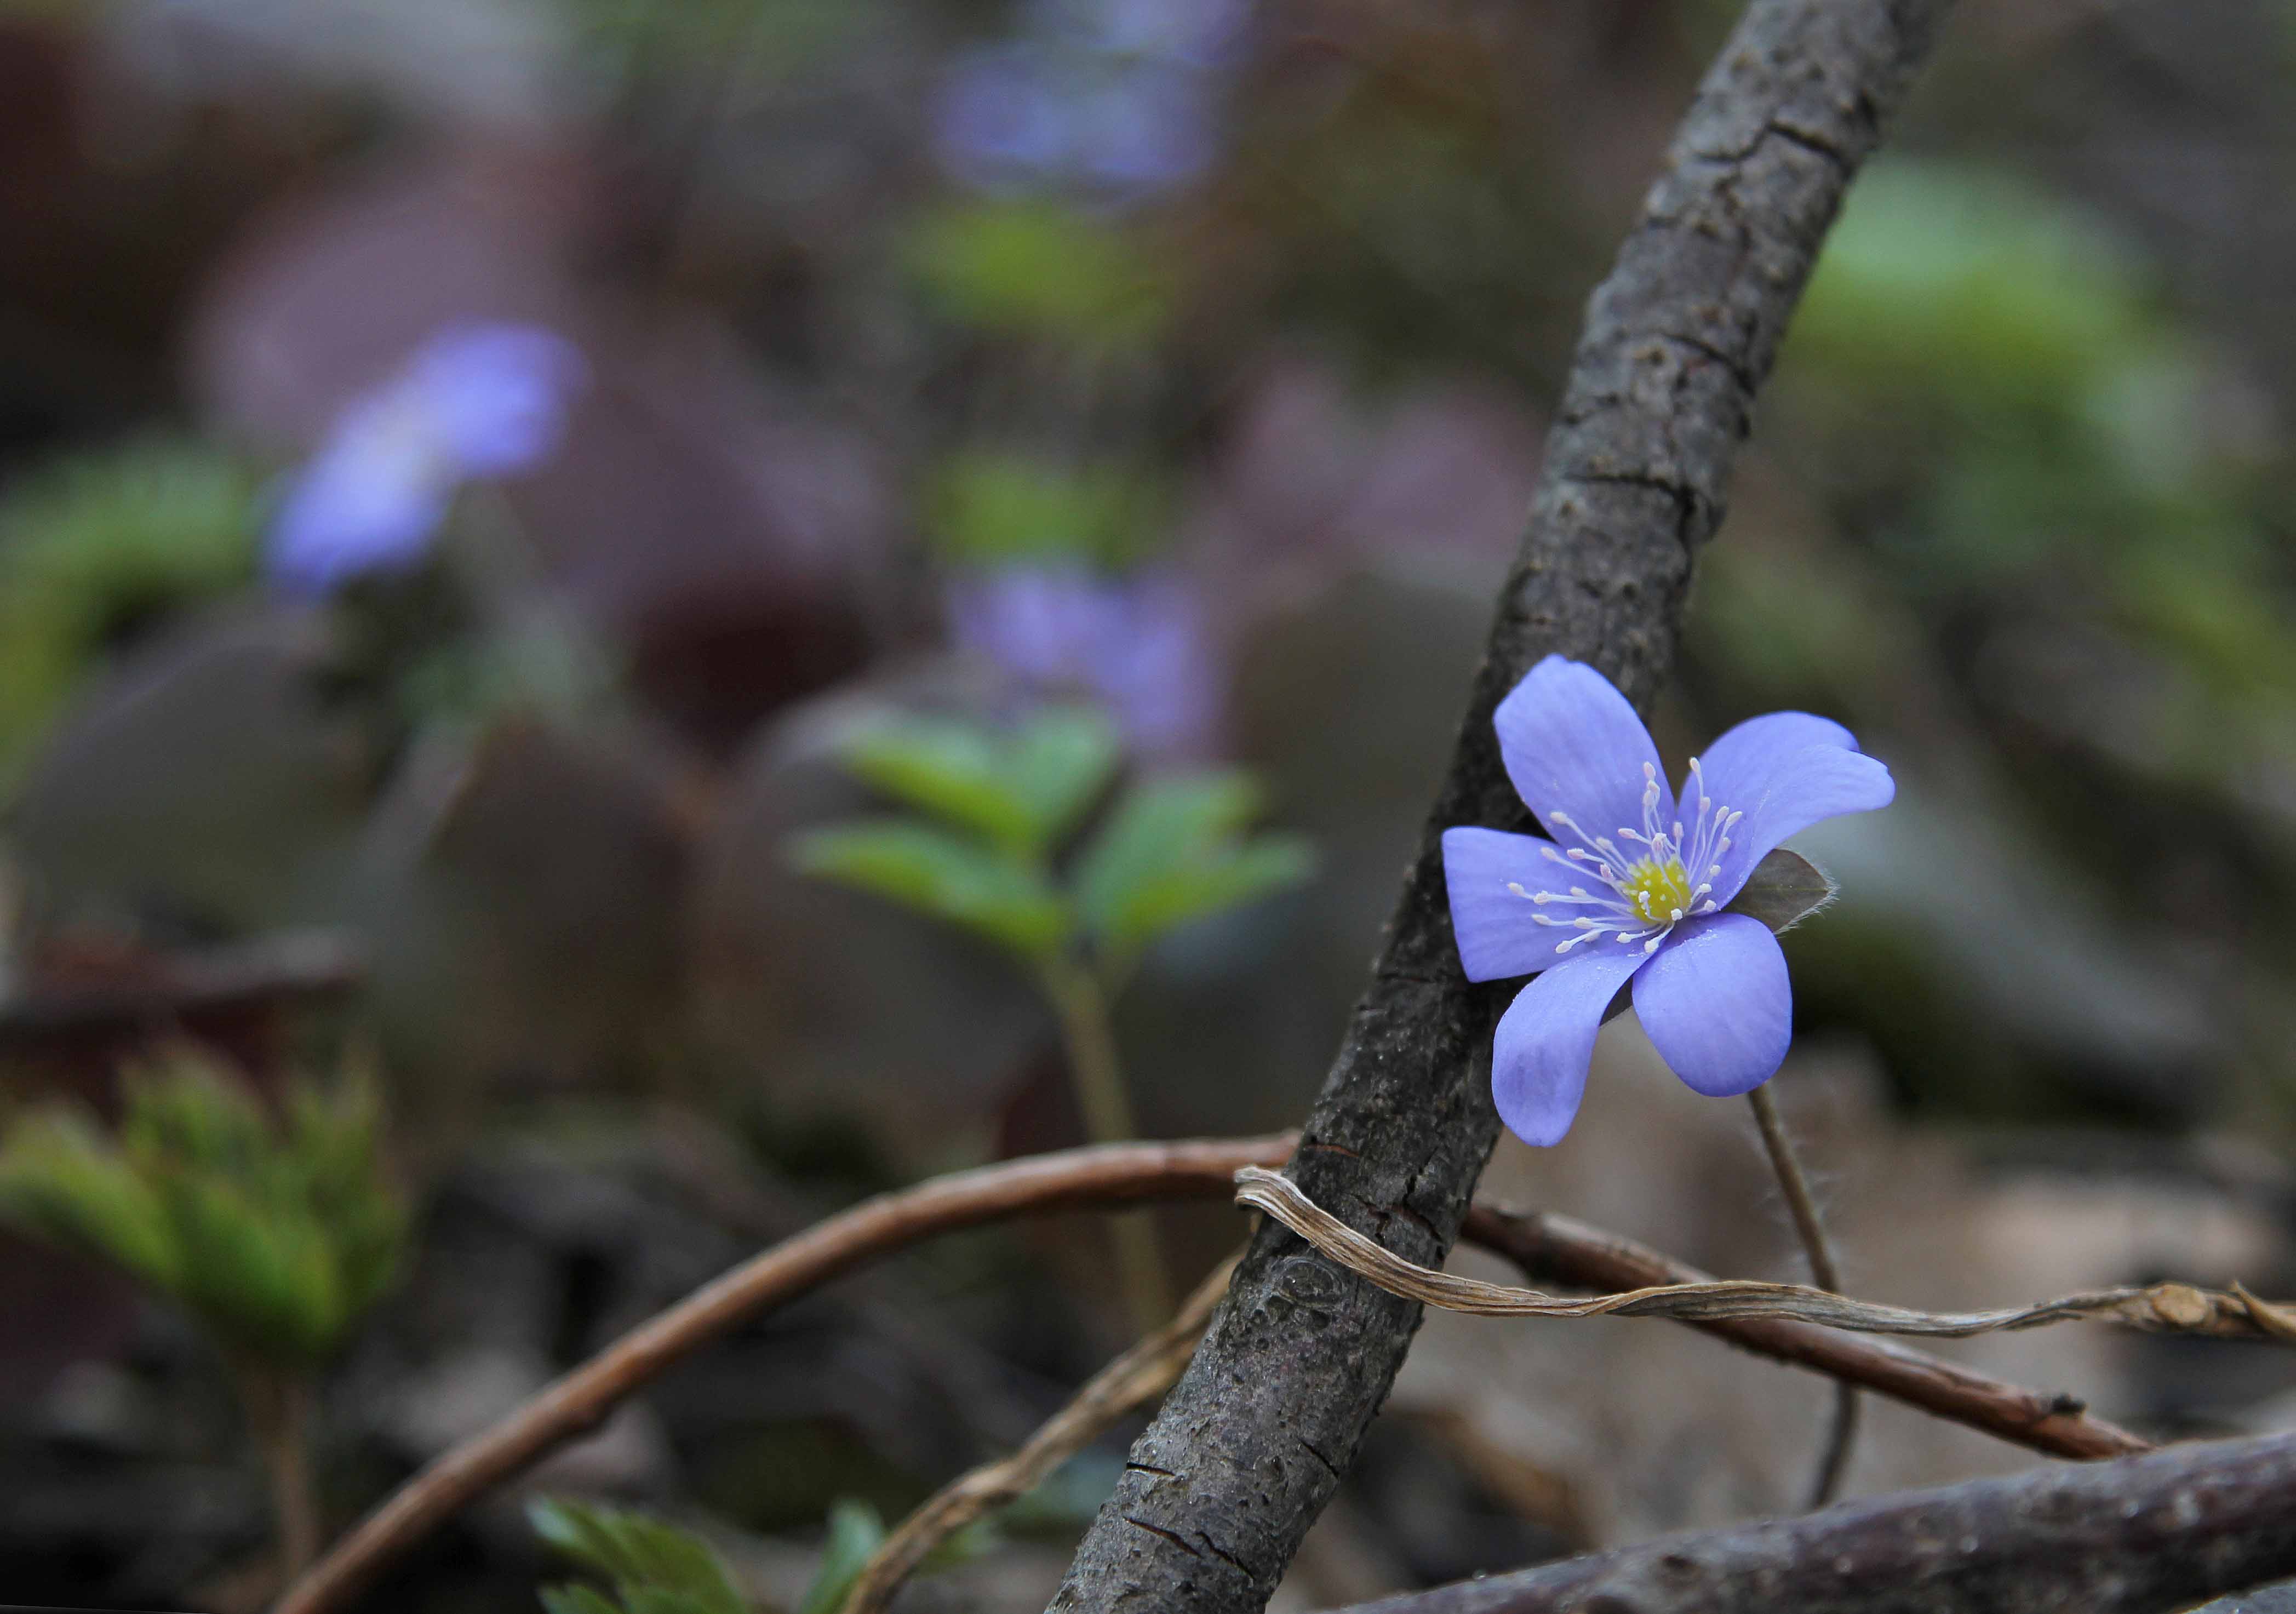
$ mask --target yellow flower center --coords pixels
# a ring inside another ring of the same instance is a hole
[[[1693,905],[1692,881],[1679,856],[1660,857],[1645,856],[1629,865],[1617,888],[1644,921],[1662,924],[1683,917]]]

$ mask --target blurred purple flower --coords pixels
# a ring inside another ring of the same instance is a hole
[[[971,52],[955,63],[943,87],[937,120],[939,148],[950,170],[968,184],[994,192],[1074,186],[1120,202],[1182,186],[1203,175],[1216,157],[1219,69],[1232,56],[1249,8],[1238,0],[1055,0],[1036,8],[1024,37]]]
[[[1454,930],[1466,977],[1477,982],[1535,973],[1497,1025],[1493,1054],[1493,1097],[1506,1125],[1527,1143],[1548,1146],[1562,1140],[1578,1109],[1596,1034],[1608,1004],[1630,978],[1641,1024],[1666,1063],[1692,1089],[1714,1097],[1742,1094],[1764,1083],[1781,1064],[1792,1036],[1792,997],[1784,959],[1773,933],[1756,918],[1720,911],[1741,890],[1757,863],[1788,837],[1827,817],[1886,807],[1895,795],[1892,777],[1841,725],[1801,712],[1773,713],[1734,726],[1693,762],[1680,804],[1668,789],[1652,741],[1624,697],[1593,668],[1549,655],[1498,705],[1494,720],[1508,778],[1554,840],[1471,827],[1447,829],[1441,839]]]
[[[563,434],[568,406],[587,372],[578,348],[541,326],[473,322],[445,327],[427,340],[392,376],[348,406],[320,450],[293,476],[274,519],[266,545],[265,569],[274,582],[296,594],[321,595],[359,574],[405,569],[420,561],[463,482],[507,476],[536,466],[554,451]]]
[[[1201,609],[1193,591],[1177,577],[1149,573],[1121,579],[1097,577],[1078,567],[1014,567],[950,583],[947,600],[953,635],[960,646],[987,657],[1022,683],[1046,692],[1082,689],[1103,700],[1136,748],[1154,754],[1200,749],[1215,726],[1218,702],[1213,653]]]

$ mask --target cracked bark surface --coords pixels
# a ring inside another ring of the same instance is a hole
[[[1523,543],[1502,593],[1460,734],[1377,960],[1290,1171],[1316,1201],[1415,1262],[1441,1264],[1499,1128],[1488,1093],[1488,1038],[1514,985],[1470,986],[1458,971],[1437,838],[1451,823],[1531,828],[1502,770],[1488,720],[1496,702],[1538,659],[1553,651],[1594,664],[1643,708],[1668,677],[1694,554],[1721,522],[1728,471],[1792,308],[1847,187],[1923,59],[1950,0],[1754,0],[1703,82],[1612,270],[1592,296]],[[1213,1326],[1082,1543],[1053,1609],[1250,1614],[1262,1607],[1354,1455],[1406,1353],[1420,1313],[1332,1264],[1272,1222],[1257,1236]]]
[[[2141,1457],[2022,1474],[1841,1504],[1815,1514],[1669,1539],[1357,1606],[1334,1614],[2160,1614],[2296,1570],[2296,1517],[2286,1503],[2296,1477],[2296,1435],[2191,1445]],[[2267,1614],[2296,1607],[2285,1585],[2210,1603],[2192,1614]]]

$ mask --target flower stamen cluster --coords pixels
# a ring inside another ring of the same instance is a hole
[[[1554,948],[1563,954],[1583,943],[1608,937],[1622,943],[1640,942],[1645,954],[1654,952],[1679,921],[1714,913],[1718,905],[1710,894],[1732,841],[1727,832],[1745,815],[1716,804],[1707,791],[1700,760],[1693,758],[1688,766],[1697,801],[1696,816],[1687,827],[1678,816],[1669,824],[1660,824],[1661,787],[1654,766],[1644,764],[1642,829],[1621,826],[1613,836],[1591,835],[1560,807],[1542,815],[1549,824],[1579,840],[1581,846],[1542,848],[1543,858],[1573,874],[1584,873],[1602,883],[1603,890],[1591,893],[1584,885],[1529,890],[1521,882],[1508,882],[1509,892],[1543,907],[1554,905],[1587,907],[1593,911],[1568,919],[1540,914],[1532,916],[1538,925],[1577,930]],[[1620,843],[1642,848],[1639,856],[1622,848]],[[1702,872],[1693,885],[1692,870]]]

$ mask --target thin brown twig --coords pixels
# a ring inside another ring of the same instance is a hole
[[[1118,1418],[1163,1394],[1183,1372],[1231,1278],[1241,1252],[1216,1268],[1188,1298],[1176,1316],[1110,1363],[1009,1456],[971,1471],[929,1498],[878,1547],[848,1595],[840,1614],[882,1614],[898,1590],[936,1546],[965,1526],[1027,1493]]]
[[[1288,1158],[1292,1135],[1259,1138],[1098,1147],[1048,1154],[953,1175],[867,1201],[767,1250],[656,1317],[550,1386],[494,1426],[439,1457],[384,1501],[286,1592],[273,1614],[321,1614],[341,1606],[373,1576],[463,1506],[603,1421],[620,1403],[700,1347],[768,1307],[789,1300],[865,1260],[943,1232],[1062,1207],[1226,1192],[1239,1167]],[[2087,1459],[2145,1449],[2137,1438],[2081,1413],[2078,1402],[2006,1384],[1886,1342],[1856,1340],[1790,1321],[1691,1319],[1693,1325],[1775,1357],[1831,1373],[2044,1453]],[[1538,1273],[1595,1286],[1704,1282],[1704,1275],[1644,1248],[1567,1219],[1478,1207],[1469,1216],[1466,1236]],[[2284,1311],[2235,1290],[2261,1331],[2287,1338],[2296,1324]]]
[[[1891,1340],[1845,1334],[1808,1323],[1776,1319],[1723,1319],[1689,1322],[1686,1325],[1775,1360],[1812,1369],[2019,1446],[2054,1456],[2087,1461],[2136,1454],[2154,1449],[2149,1441],[2088,1413],[2079,1397],[2011,1384]],[[1479,1203],[1469,1211],[1462,1239],[1513,1261],[1530,1278],[1600,1291],[1710,1282],[1710,1274],[1639,1243],[1558,1215],[1524,1212]]]
[[[1809,1184],[1767,1084],[1747,1094],[1766,1151],[1799,1235],[1815,1285],[1838,1293],[1842,1288],[1837,1263]],[[1849,1382],[1836,1381],[1827,1436],[1808,1489],[1806,1509],[1821,1508],[1833,1498],[1844,1476],[1856,1438],[1858,1407],[1857,1390]]]
[[[375,1573],[468,1503],[600,1422],[624,1399],[697,1349],[771,1306],[783,1303],[867,1259],[944,1232],[1055,1208],[1226,1194],[1239,1167],[1287,1159],[1297,1138],[1280,1135],[1253,1138],[1096,1146],[1046,1154],[945,1176],[865,1201],[736,1266],[557,1380],[492,1427],[446,1453],[399,1487],[287,1590],[273,1614],[316,1614],[342,1606]]]

